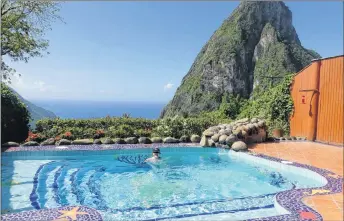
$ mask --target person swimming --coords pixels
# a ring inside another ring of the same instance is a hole
[[[158,148],[154,148],[152,152],[152,154],[153,156],[145,160],[144,162],[155,163],[159,161],[161,159],[160,154],[160,149]]]

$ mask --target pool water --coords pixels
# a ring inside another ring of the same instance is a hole
[[[70,156],[41,156],[37,153],[23,159],[9,155],[2,158],[2,211],[14,212],[33,209],[52,208],[69,205],[82,205],[94,208],[101,212],[105,220],[152,220],[197,219],[218,215],[245,218],[277,215],[281,212],[275,208],[274,197],[276,193],[295,188],[301,188],[321,186],[321,182],[286,171],[280,171],[231,156],[230,152],[221,152],[217,149],[211,148],[194,148],[191,152],[181,151],[177,148],[162,149],[162,160],[157,164],[147,164],[142,162],[149,156],[150,150],[137,152],[133,151],[110,152],[99,155],[90,153],[86,155],[70,151]]]

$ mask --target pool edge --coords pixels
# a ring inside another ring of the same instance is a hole
[[[290,212],[290,214],[259,218],[248,219],[245,221],[253,221],[264,220],[268,221],[291,220],[323,220],[322,216],[315,210],[303,203],[302,199],[308,196],[325,195],[333,194],[342,192],[343,178],[332,172],[325,169],[315,167],[305,164],[294,162],[292,166],[307,169],[316,173],[325,178],[328,183],[322,187],[287,190],[276,194],[276,202],[284,209]],[[6,152],[29,151],[53,151],[87,150],[94,151],[116,149],[134,149],[154,147],[156,146],[163,147],[190,147],[201,148],[194,144],[186,144],[180,143],[178,144],[162,144],[144,145],[140,144],[130,145],[112,145],[113,148],[92,148],[93,145],[86,146],[74,145],[74,148],[63,149],[30,147],[10,148]],[[248,151],[246,154],[272,161],[280,163],[285,160],[278,158],[268,156],[263,154],[259,154]],[[18,217],[14,214],[21,214],[19,213],[14,213],[10,214],[1,215],[2,220],[11,220],[9,219],[4,219],[4,216],[10,215],[14,218]],[[60,210],[65,207],[58,207],[51,210]],[[34,210],[32,211],[26,211],[32,213],[41,211],[43,210]],[[68,206],[72,208],[74,206]],[[77,220],[83,220],[82,218]],[[83,206],[80,206],[81,209]]]

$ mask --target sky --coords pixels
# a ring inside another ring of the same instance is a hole
[[[25,98],[31,100],[47,100],[52,99],[75,100],[130,101],[150,101],[167,103],[173,96],[182,79],[187,73],[198,53],[214,32],[239,4],[238,2],[85,2],[76,1],[62,3],[60,14],[64,19],[65,23],[54,23],[51,30],[44,36],[51,42],[48,50],[50,54],[42,58],[32,58],[28,63],[20,62],[9,62],[8,58],[4,58],[6,62],[20,73],[22,77],[13,77],[12,86]],[[333,56],[343,54],[343,2],[285,2],[293,14],[293,24],[304,47],[315,50],[323,57]]]

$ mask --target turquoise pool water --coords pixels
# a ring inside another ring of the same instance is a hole
[[[150,155],[150,150],[107,151],[100,153],[89,151],[71,151],[44,153],[37,152],[19,156],[8,155],[2,157],[2,210],[15,212],[25,210],[45,208],[52,208],[68,205],[83,205],[97,209],[101,212],[105,220],[175,220],[185,219],[192,220],[207,219],[211,216],[217,220],[227,218],[238,219],[276,215],[281,213],[276,207],[274,201],[275,194],[288,189],[321,186],[321,182],[287,171],[280,171],[235,157],[226,151],[213,148],[162,148],[162,161],[156,165],[142,163],[144,159]]]

